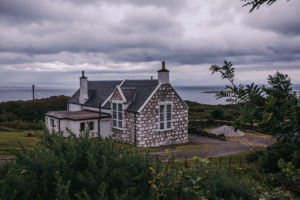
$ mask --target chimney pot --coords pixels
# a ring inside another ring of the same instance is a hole
[[[85,73],[83,69],[82,72],[82,77],[86,76],[83,74]]]
[[[165,61],[162,61],[162,69],[165,69]]]
[[[150,80],[153,80],[153,76],[152,77],[151,75]]]

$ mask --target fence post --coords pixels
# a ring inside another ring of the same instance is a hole
[[[187,156],[185,154],[185,159],[184,168],[186,169],[188,167],[187,164]]]

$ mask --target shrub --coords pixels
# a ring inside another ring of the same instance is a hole
[[[222,119],[220,120],[224,119],[224,114],[222,110],[216,109],[211,112],[211,116],[215,119]]]
[[[46,135],[45,140],[41,143],[32,151],[23,149],[21,152],[16,152],[16,162],[7,164],[0,169],[0,199],[69,199],[143,199],[150,195],[151,190],[147,181],[151,179],[151,174],[149,168],[151,164],[151,160],[149,155],[143,155],[129,148],[117,148],[110,139],[91,139],[86,132],[78,137],[71,135],[67,139],[63,138],[61,134],[54,136]]]
[[[296,168],[299,168],[300,161],[300,157],[297,152],[299,152],[298,149],[299,148],[296,144],[279,141],[267,148],[267,149],[263,158],[262,156],[261,163],[261,168],[265,170],[265,172],[275,172],[279,171],[279,169],[277,165],[277,162],[282,158],[287,162],[292,161]]]
[[[238,199],[246,199],[244,200],[258,199],[258,197],[253,188],[253,185],[249,178],[243,176],[239,176],[227,171],[222,170],[220,171],[211,171],[206,174],[203,180],[200,185],[206,190],[208,195],[208,199],[212,200],[219,199],[233,200]]]

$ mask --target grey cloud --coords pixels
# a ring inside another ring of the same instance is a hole
[[[279,2],[271,7],[260,12],[260,10],[255,12],[244,19],[244,23],[252,27],[264,30],[274,31],[274,32],[289,36],[295,36],[300,35],[300,26],[299,19],[300,1],[294,0],[295,1],[284,2],[286,1]]]
[[[117,63],[128,62],[133,66],[137,63],[165,60],[177,66],[184,65],[199,65],[210,63],[221,63],[226,59],[240,65],[244,65],[256,63],[284,61],[289,62],[300,62],[299,34],[299,18],[297,14],[298,3],[294,0],[279,8],[272,6],[267,10],[261,9],[250,15],[247,9],[241,8],[241,4],[235,0],[225,1],[221,0],[205,1],[194,7],[195,2],[190,1],[156,0],[152,1],[144,0],[116,0],[104,1],[90,0],[86,1],[68,0],[29,0],[25,1],[7,0],[1,0],[0,5],[0,64],[4,66],[21,64],[46,63],[60,62],[69,65],[89,64],[102,66],[106,63]],[[120,68],[102,73],[122,74],[129,72]],[[149,68],[135,71],[135,73],[150,73]],[[71,75],[78,72],[75,70],[69,69]],[[98,70],[90,72],[97,75]],[[258,66],[265,70],[263,65]],[[279,11],[285,13],[279,15]]]

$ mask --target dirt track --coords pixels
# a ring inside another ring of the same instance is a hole
[[[256,149],[261,149],[262,147],[251,145],[242,144],[233,142],[222,141],[215,139],[210,138],[196,135],[189,135],[189,140],[192,144],[197,145],[209,145],[213,146],[209,148],[186,150],[179,150],[169,151],[170,154],[175,156],[175,160],[180,160],[185,158],[186,157],[189,159],[194,157],[195,156],[201,157],[202,158],[215,157],[219,156],[235,154],[246,151]],[[165,152],[152,152],[151,155],[158,156],[162,161],[166,161],[167,160],[167,156]]]

